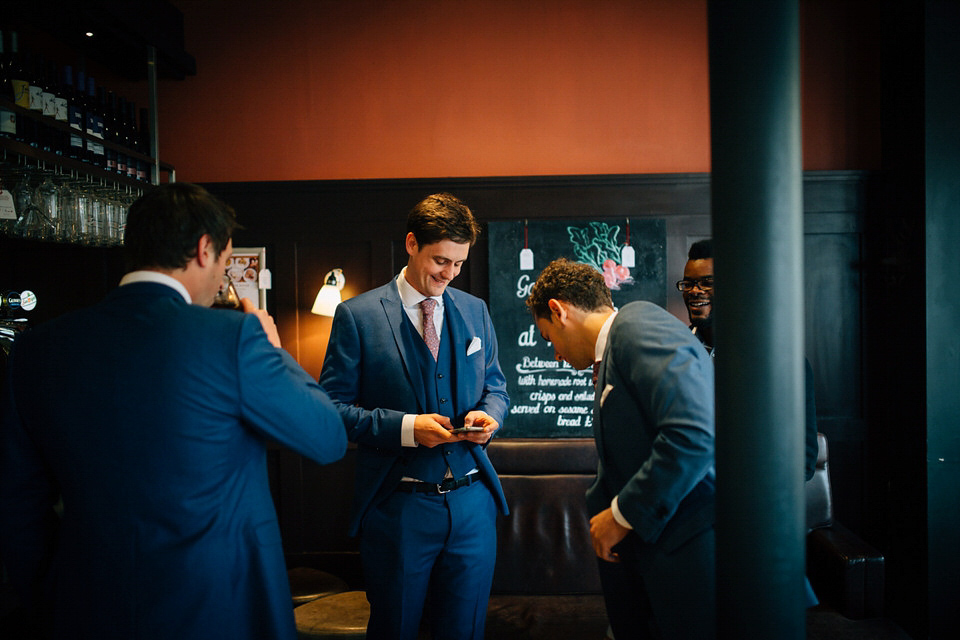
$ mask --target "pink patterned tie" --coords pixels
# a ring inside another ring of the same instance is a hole
[[[423,314],[423,337],[426,344],[433,356],[434,360],[438,358],[439,340],[433,318],[433,314],[437,301],[431,298],[427,298],[420,302]]]

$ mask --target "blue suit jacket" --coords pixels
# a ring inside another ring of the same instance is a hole
[[[612,323],[598,375],[594,405],[594,433],[600,459],[596,481],[586,494],[591,516],[610,506],[612,498],[618,495],[618,507],[648,550],[668,552],[713,524],[714,506],[714,389],[713,364],[702,345],[681,321],[653,303],[637,301],[624,306]]]
[[[337,307],[320,380],[321,384],[339,410],[350,441],[358,443],[357,483],[349,531],[352,536],[358,533],[363,515],[379,498],[388,495],[400,482],[401,470],[395,463],[403,453],[400,436],[403,415],[425,413],[425,395],[414,349],[402,328],[405,316],[395,279],[385,285],[344,302]],[[483,410],[502,425],[509,403],[504,376],[498,362],[497,341],[486,304],[474,296],[448,287],[443,295],[445,310],[444,332],[448,332],[453,345],[456,392],[455,416],[449,416],[455,423],[471,410]],[[499,481],[483,447],[468,443],[485,481],[502,513],[507,514],[507,506]],[[467,354],[475,339],[480,341],[479,349]]]
[[[296,636],[278,525],[267,479],[265,440],[274,440],[324,464],[343,456],[347,444],[337,411],[313,379],[284,351],[270,345],[258,320],[251,315],[190,305],[172,288],[152,282],[120,286],[99,304],[40,325],[18,338],[10,363],[9,403],[0,435],[0,545],[10,577],[27,602],[42,599],[52,612],[53,637],[147,639],[292,638]],[[62,518],[53,514],[57,496],[63,499]]]

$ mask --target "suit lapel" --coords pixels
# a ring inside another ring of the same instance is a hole
[[[416,397],[422,412],[426,406],[425,390],[419,375],[415,352],[415,345],[409,343],[409,337],[412,332],[404,331],[403,326],[406,315],[394,281],[390,282],[380,300],[388,323],[391,329],[410,388]]]

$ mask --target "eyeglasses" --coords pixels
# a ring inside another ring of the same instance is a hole
[[[696,279],[684,279],[677,282],[676,285],[677,289],[682,292],[688,292],[697,287],[704,291],[710,291],[714,288],[713,276]]]

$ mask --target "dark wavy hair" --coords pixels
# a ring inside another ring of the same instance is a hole
[[[409,212],[407,220],[407,231],[413,233],[419,247],[445,240],[450,240],[459,244],[468,243],[472,246],[476,241],[480,231],[480,227],[469,207],[459,199],[448,193],[439,193],[428,196],[420,202]]]
[[[612,296],[600,272],[587,264],[571,261],[565,258],[559,258],[548,264],[540,274],[526,301],[526,305],[536,318],[549,318],[551,314],[548,304],[550,299],[557,299],[573,305],[585,311],[598,311],[604,308],[613,308]]]
[[[178,182],[161,185],[152,189],[133,203],[128,212],[124,240],[125,257],[128,269],[177,269],[185,267],[196,254],[198,241],[205,233],[210,235],[218,255],[225,249],[235,230],[240,229],[234,210],[199,186],[187,183]]]

